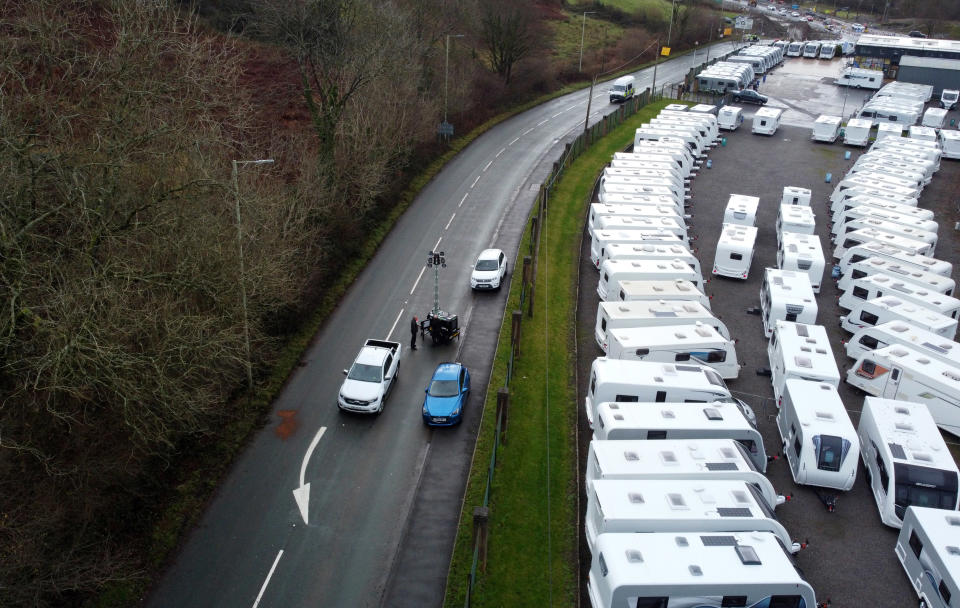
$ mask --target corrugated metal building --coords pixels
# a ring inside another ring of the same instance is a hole
[[[899,81],[932,85],[934,89],[934,97],[939,97],[943,89],[960,89],[960,59],[944,59],[925,57],[918,57],[905,55],[900,58],[898,74],[897,78]]]
[[[883,36],[870,34],[863,34],[856,42],[854,53],[855,59],[860,67],[884,70],[887,77],[896,79],[901,59],[906,56],[929,58],[960,60],[960,41],[952,40],[914,38],[910,37]]]

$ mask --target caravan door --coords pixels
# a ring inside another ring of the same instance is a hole
[[[900,368],[892,368],[888,379],[884,386],[882,397],[892,399],[896,397],[898,390],[900,379],[902,374]]]

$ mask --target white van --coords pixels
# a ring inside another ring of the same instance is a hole
[[[615,80],[609,91],[609,99],[610,103],[624,102],[634,96],[635,92],[635,78],[632,76],[623,76]]]
[[[597,292],[602,301],[614,300],[616,296],[618,282],[622,280],[664,280],[681,279],[688,280],[702,290],[703,280],[700,274],[681,259],[659,260],[630,260],[626,259],[618,260],[608,259],[601,263]]]
[[[782,403],[776,418],[777,426],[791,473],[796,483],[846,491],[851,489],[855,482],[860,444],[857,434],[835,386],[828,383],[791,379],[785,385]]]
[[[912,125],[908,129],[908,137],[911,139],[934,142],[939,142],[938,134],[935,129],[926,126]]]
[[[814,122],[812,126],[811,139],[814,141],[834,143],[839,136],[841,125],[841,117],[828,115],[820,115]]]
[[[756,489],[747,482],[736,480],[596,480],[586,489],[587,503],[584,519],[584,528],[588,549],[593,553],[598,535],[610,533],[651,533],[666,532],[735,533],[768,532],[776,536],[783,546],[793,554],[801,550],[801,544],[793,542],[789,534]]]
[[[896,528],[902,527],[906,509],[912,506],[918,506],[955,511],[960,507],[960,494],[957,487],[960,472],[933,418],[925,404],[866,396],[857,430],[860,442],[861,457],[867,474],[867,479],[884,524]]]
[[[689,248],[688,240],[671,232],[655,230],[650,231],[628,230],[603,230],[595,227],[591,235],[591,262],[598,269],[606,248],[611,242],[679,245]]]
[[[815,235],[810,235],[788,232],[783,234],[777,252],[777,267],[782,270],[807,273],[813,293],[819,293],[825,267],[825,260],[819,238]]]
[[[883,273],[877,273],[851,280],[850,288],[840,296],[838,303],[841,308],[849,310],[857,306],[860,302],[891,294],[902,300],[956,319],[960,310],[960,300],[943,294],[938,293],[923,287],[907,283],[896,277]]]
[[[759,197],[737,194],[731,194],[724,211],[723,220],[723,224],[734,224],[746,226],[755,226],[756,215],[760,200]]]
[[[838,290],[845,291],[850,289],[854,280],[877,274],[885,274],[907,283],[947,296],[952,296],[955,289],[955,282],[952,278],[923,270],[892,260],[875,257],[871,257],[854,263],[850,265],[850,270],[841,277],[837,284]]]
[[[592,437],[596,440],[640,440],[682,439],[695,440],[717,438],[733,439],[743,445],[758,470],[765,471],[768,461],[760,433],[735,402],[703,402],[693,403],[671,402],[608,402],[598,403]]]
[[[874,326],[891,321],[903,321],[927,330],[951,340],[955,337],[957,326],[957,320],[915,304],[906,302],[896,296],[889,295],[864,301],[853,307],[847,315],[840,316],[841,327],[852,334],[865,327]]]
[[[626,280],[620,281],[619,289],[616,295],[616,301],[658,301],[662,300],[683,301],[694,301],[700,303],[706,309],[711,309],[710,298],[702,292],[690,281],[676,279],[667,281],[636,281]]]
[[[667,232],[672,233],[682,240],[684,246],[689,247],[689,241],[686,224],[681,218],[637,218],[608,216],[599,218],[594,227],[594,233],[601,231],[634,231],[650,233],[660,233]]]
[[[905,321],[890,321],[878,325],[865,327],[854,334],[845,344],[847,356],[856,360],[862,355],[874,350],[893,345],[906,345],[931,358],[940,360],[960,368],[960,344],[954,341]]]
[[[754,246],[758,230],[757,227],[723,223],[722,231],[716,247],[715,260],[712,270],[712,274],[747,280],[754,253]]]
[[[940,132],[940,141],[942,148],[942,154],[944,158],[955,159],[960,158],[960,131],[943,129]]]
[[[880,230],[876,228],[865,228],[847,233],[842,240],[837,243],[833,256],[838,259],[842,259],[848,249],[869,242],[875,242],[884,244],[910,252],[926,256],[933,256],[933,247],[929,242],[917,240],[894,234],[885,230]]]
[[[752,123],[752,131],[754,134],[773,135],[779,126],[782,114],[782,110],[775,108],[763,107],[755,112]]]
[[[828,384],[838,388],[840,381],[840,373],[833,355],[826,330],[823,326],[789,322],[778,320],[767,347],[767,354],[770,367],[774,395],[778,408],[782,404],[786,381],[793,379]]]
[[[742,124],[744,119],[743,114],[743,108],[736,106],[729,105],[721,108],[718,113],[718,128],[725,130],[734,131]]]
[[[886,138],[898,138],[903,137],[905,126],[897,123],[882,123],[877,126],[877,133],[875,141],[878,142]]]
[[[729,331],[722,321],[714,317],[711,311],[697,301],[689,300],[662,300],[655,302],[640,300],[636,301],[624,301],[600,302],[598,306],[597,320],[595,328],[595,339],[605,353],[608,345],[607,331],[615,328],[650,327],[669,325],[694,325],[698,322],[713,327],[726,338],[730,339]]]
[[[942,108],[930,107],[924,113],[920,124],[925,127],[929,127],[938,130],[943,127],[948,111]]]
[[[776,536],[768,532],[759,532],[749,535],[711,535],[663,532],[638,534],[603,534],[598,537],[588,577],[588,594],[592,608],[658,608],[670,606],[725,606],[816,607],[816,598],[813,589],[796,568]],[[710,604],[704,604],[704,598],[711,598]]]
[[[911,221],[899,218],[880,217],[872,215],[864,215],[864,216],[852,218],[841,224],[836,225],[832,228],[837,231],[836,235],[833,239],[835,244],[844,241],[846,236],[857,231],[871,230],[903,237],[926,243],[930,246],[929,252],[931,256],[938,242],[937,232],[918,228],[917,225],[928,225],[927,220]]]
[[[871,257],[876,257],[900,263],[901,265],[913,267],[923,271],[948,277],[952,276],[952,263],[912,252],[879,243],[871,242],[849,248],[839,262],[841,274],[847,274],[852,264]]]
[[[817,303],[808,276],[804,273],[770,268],[766,268],[760,292],[762,318],[765,336],[769,338],[772,334],[777,320],[815,324],[818,310]]]
[[[714,369],[724,380],[737,378],[741,367],[738,362],[734,341],[725,338],[714,328],[703,324],[654,327],[610,329],[607,333],[608,340],[607,357],[613,359],[648,361],[663,363],[695,363]]]
[[[675,206],[671,204],[666,205],[648,204],[631,204],[611,203],[609,198],[607,203],[592,203],[588,213],[588,230],[593,231],[597,218],[602,217],[660,218],[673,218],[688,219],[678,214]]]
[[[597,418],[597,408],[602,402],[665,403],[732,401],[731,396],[722,378],[712,369],[694,364],[673,364],[645,361],[612,359],[607,357],[598,357],[593,361],[584,405],[588,421],[593,429]],[[740,411],[735,403],[731,407]]]
[[[871,131],[874,123],[870,120],[857,118],[851,118],[843,129],[844,133],[844,144],[852,146],[865,146],[869,143]]]
[[[863,354],[847,372],[847,382],[869,394],[895,400],[924,403],[939,427],[955,435],[960,434],[960,369],[940,360],[932,359],[905,345],[894,345]]]
[[[784,186],[782,196],[781,205],[789,205],[810,206],[812,196],[811,189],[793,186]]]
[[[813,235],[815,232],[815,215],[811,207],[786,204],[781,204],[780,207],[776,227],[778,238],[778,245],[782,240],[783,234],[790,232],[800,234]]]
[[[619,260],[681,260],[700,274],[701,270],[699,259],[686,248],[681,245],[658,245],[627,243],[610,243],[606,248],[601,264],[608,259]]]
[[[849,86],[855,88],[864,88],[877,90],[881,88],[883,77],[883,72],[879,70],[866,69],[862,68],[846,68],[836,80],[837,86]]]
[[[911,506],[906,509],[901,530],[894,550],[904,569],[919,599],[920,605],[926,608],[950,608],[949,598],[960,592],[960,569],[956,561],[956,550],[955,529],[959,522],[955,513],[939,509]]]

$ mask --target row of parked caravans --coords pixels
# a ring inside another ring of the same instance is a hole
[[[742,600],[750,605],[776,598],[790,605],[816,605],[813,591],[793,567],[787,552],[800,549],[772,513],[782,501],[763,474],[767,459],[751,408],[731,395],[723,380],[739,374],[735,346],[725,325],[711,314],[697,258],[690,252],[686,234],[650,232],[626,222],[638,201],[605,197],[590,209],[591,254],[600,271],[597,340],[607,355],[594,360],[584,405],[587,419],[594,431],[587,467],[585,532],[593,556],[587,593],[594,608],[627,605],[664,606],[716,595],[728,606]],[[673,204],[658,199],[657,217],[667,209],[685,222],[685,200],[673,193]],[[664,142],[647,136],[651,129],[639,128],[634,148],[658,148]],[[698,160],[706,148],[690,149]],[[611,182],[605,180],[599,188],[608,193]],[[752,566],[762,562],[762,573]]]
[[[735,63],[743,63],[751,65],[755,76],[766,73],[784,61],[783,47],[762,45],[751,45],[740,50],[737,55],[731,55],[725,59],[726,62]]]
[[[781,47],[786,57],[798,57],[828,59],[832,59],[838,55],[838,48],[841,47],[840,41],[834,40],[826,41],[779,41],[774,44]]]
[[[751,62],[720,61],[711,65],[697,75],[697,87],[700,92],[713,92],[722,94],[731,91],[747,88],[753,81],[756,75]]]

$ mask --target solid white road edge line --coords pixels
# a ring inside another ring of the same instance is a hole
[[[282,548],[278,553],[271,567],[255,601],[253,604],[252,608],[257,608],[263,596],[269,582],[277,566],[279,561],[285,551]]]

